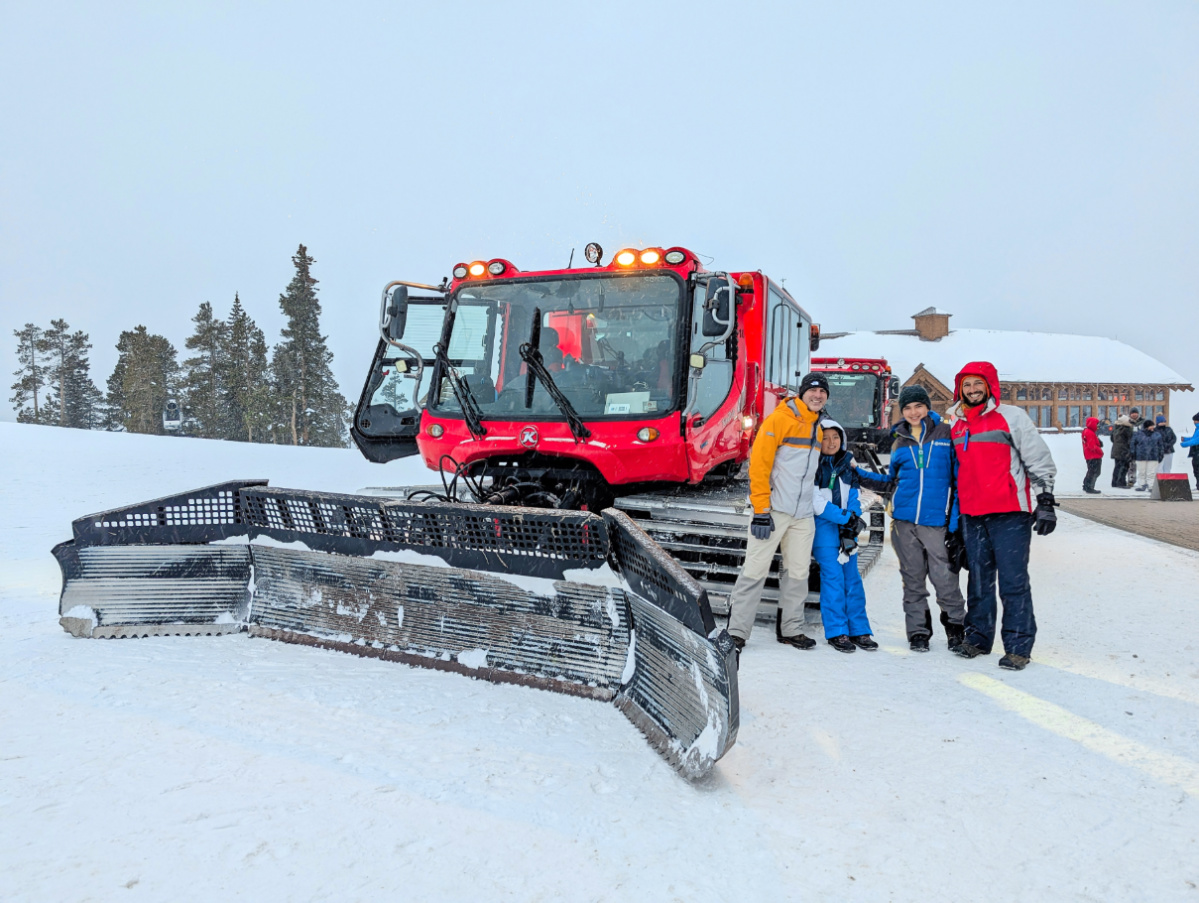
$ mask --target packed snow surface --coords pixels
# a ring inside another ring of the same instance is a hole
[[[85,640],[69,637],[57,623],[58,571],[48,551],[83,514],[228,479],[269,477],[274,485],[349,491],[379,482],[384,471],[354,453],[125,436],[0,423],[4,563],[0,570],[0,899],[9,900],[875,900],[1199,900],[1199,643],[1193,630],[1199,555],[1061,514],[1057,533],[1033,540],[1032,579],[1040,631],[1032,665],[1021,674],[998,671],[997,654],[968,662],[949,655],[940,637],[929,655],[909,654],[903,637],[898,567],[888,546],[865,584],[881,652],[842,655],[824,644],[806,653],[774,643],[773,630],[758,626],[742,658],[740,738],[708,779],[695,786],[676,775],[613,705],[244,636]],[[386,468],[388,485],[429,480],[411,459]]]

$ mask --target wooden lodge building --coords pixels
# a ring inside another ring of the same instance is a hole
[[[885,357],[903,385],[919,384],[928,391],[935,410],[942,414],[952,402],[954,378],[964,364],[978,360],[989,360],[998,369],[1003,402],[1023,408],[1042,430],[1081,429],[1089,416],[1111,421],[1135,407],[1147,418],[1161,413],[1170,421],[1170,392],[1194,391],[1182,376],[1149,355],[1117,340],[1097,337],[1026,332],[949,328],[950,313],[930,307],[914,315],[914,329],[848,333],[825,333],[820,351],[823,356]],[[898,421],[898,410],[892,409],[892,424]],[[1185,425],[1190,426],[1190,410],[1186,410]]]

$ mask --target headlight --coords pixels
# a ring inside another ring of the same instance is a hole
[[[631,250],[623,250],[616,255],[616,262],[622,266],[629,266],[636,262],[636,253]]]
[[[679,250],[670,250],[665,255],[665,260],[668,264],[675,265],[682,263],[685,259],[686,256],[684,252]]]
[[[468,274],[468,267],[464,264],[458,264],[452,269],[453,276],[457,279],[465,278]]]
[[[486,264],[480,261],[472,263],[469,267],[469,274],[475,277],[482,276],[486,271]]]
[[[660,252],[654,249],[649,249],[642,252],[640,256],[641,263],[645,265],[654,265],[658,263],[661,258]]]
[[[637,439],[642,442],[650,442],[656,440],[660,434],[656,428],[646,427],[638,431],[637,435]]]
[[[506,267],[505,263],[502,261],[496,260],[489,263],[487,268],[489,273],[496,276],[500,275],[505,271]]]
[[[441,437],[444,432],[444,428],[439,424],[433,424],[428,428],[429,435],[436,439]]]

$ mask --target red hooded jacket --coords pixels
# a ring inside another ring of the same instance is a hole
[[[1102,443],[1097,434],[1098,418],[1092,417],[1087,419],[1086,426],[1081,435],[1083,447],[1084,459],[1088,461],[1095,459],[1102,459],[1104,455]]]
[[[972,516],[1012,512],[1032,512],[1036,493],[1052,492],[1056,468],[1048,448],[1031,419],[1021,408],[1000,403],[1001,389],[996,368],[990,362],[973,362],[964,366],[955,378],[955,403],[945,412],[951,424],[951,433],[958,462],[957,489],[961,513]],[[961,383],[966,376],[981,376],[989,385],[990,397],[981,405],[970,409],[961,400]]]

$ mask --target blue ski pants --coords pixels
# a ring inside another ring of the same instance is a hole
[[[1021,511],[974,516],[964,515],[964,539],[969,565],[965,642],[989,653],[992,649],[995,637],[997,613],[996,586],[1003,605],[1002,638],[1004,650],[1008,653],[1029,657],[1034,643],[1036,628],[1028,570],[1033,515]]]
[[[820,568],[820,598],[821,614],[826,638],[847,635],[852,636],[871,635],[872,631],[866,612],[866,599],[856,554],[849,556],[849,561],[843,564],[838,561],[838,547],[819,546],[813,548],[812,553]]]

